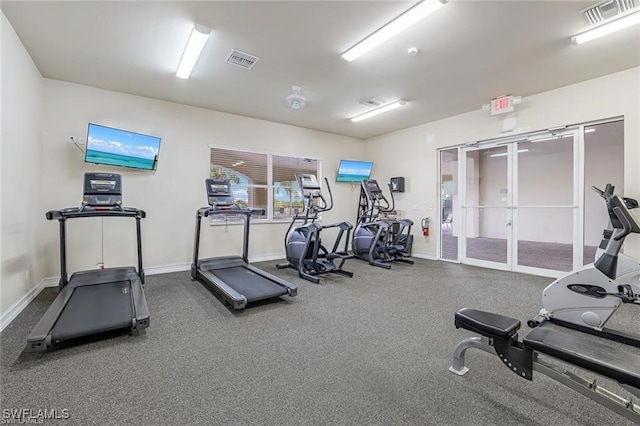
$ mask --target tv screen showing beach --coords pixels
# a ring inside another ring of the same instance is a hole
[[[373,164],[372,162],[357,161],[349,160],[341,160],[339,166],[336,182],[359,182],[370,177]]]
[[[89,124],[85,157],[85,162],[99,164],[148,170],[156,170],[158,155],[161,140],[160,138],[94,124]]]

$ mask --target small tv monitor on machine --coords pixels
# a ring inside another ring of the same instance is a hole
[[[141,134],[90,123],[88,127],[87,141],[85,155],[85,162],[90,163],[146,170],[156,170],[161,139],[155,136]]]
[[[338,182],[360,182],[370,178],[373,165],[373,162],[350,160],[341,160],[339,164],[336,180]]]

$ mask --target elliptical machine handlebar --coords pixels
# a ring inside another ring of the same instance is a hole
[[[331,189],[327,177],[324,178],[328,190],[329,196],[329,204],[325,199],[320,190],[313,196],[308,197],[309,201],[308,200],[309,205],[307,207],[308,210],[313,210],[314,213],[319,213],[331,210],[333,207],[333,198]],[[315,198],[322,202],[315,206],[313,204],[313,199]]]
[[[329,193],[330,203],[329,207],[326,207],[326,201],[322,195],[320,193],[320,197],[325,205],[325,208],[318,211],[328,211],[332,209],[334,204],[333,199],[331,188],[328,180],[325,176],[324,180],[327,187],[328,193]]]
[[[384,210],[382,211],[387,212],[391,212],[395,210],[395,199],[393,195],[393,192],[391,184],[388,184],[391,199],[392,203],[391,202],[391,207]],[[387,206],[389,206],[389,204],[385,197],[385,202],[387,202]]]

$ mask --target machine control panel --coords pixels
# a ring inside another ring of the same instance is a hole
[[[106,207],[121,206],[122,200],[121,175],[113,173],[85,173],[84,180],[84,189],[82,206]]]
[[[217,209],[231,208],[235,206],[235,202],[231,187],[231,184],[229,180],[214,179],[210,178],[205,181],[207,193],[208,204]]]
[[[304,198],[312,197],[316,197],[320,196],[321,192],[321,186],[317,179],[316,175],[312,174],[302,173],[297,173],[296,177]]]
[[[375,179],[369,179],[363,181],[363,187],[369,196],[370,199],[374,199],[378,200],[384,198],[380,187]]]

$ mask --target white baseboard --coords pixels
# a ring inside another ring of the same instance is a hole
[[[146,276],[160,274],[177,272],[190,271],[191,263],[182,263],[178,264],[160,266],[146,267],[144,269]],[[269,261],[284,259],[285,255],[282,253],[278,253],[276,254],[270,254],[254,256],[250,256],[249,263],[254,263],[258,262]]]
[[[55,287],[59,285],[60,277],[49,277],[43,279],[44,283],[44,287]]]
[[[278,260],[285,259],[286,255],[283,253],[274,253],[270,254],[254,256],[250,256],[249,260],[251,264],[252,263]]]
[[[438,260],[436,255],[432,253],[420,252],[412,251],[411,256],[414,257],[423,259],[434,260]]]
[[[0,318],[0,332],[6,328],[25,308],[45,287],[50,287],[50,279],[46,278],[41,280],[38,284],[11,306]],[[57,281],[53,281],[53,285],[57,285]]]
[[[146,267],[144,268],[145,276],[152,275],[177,272],[189,271],[192,263],[182,263],[180,264],[166,265],[162,266]]]

